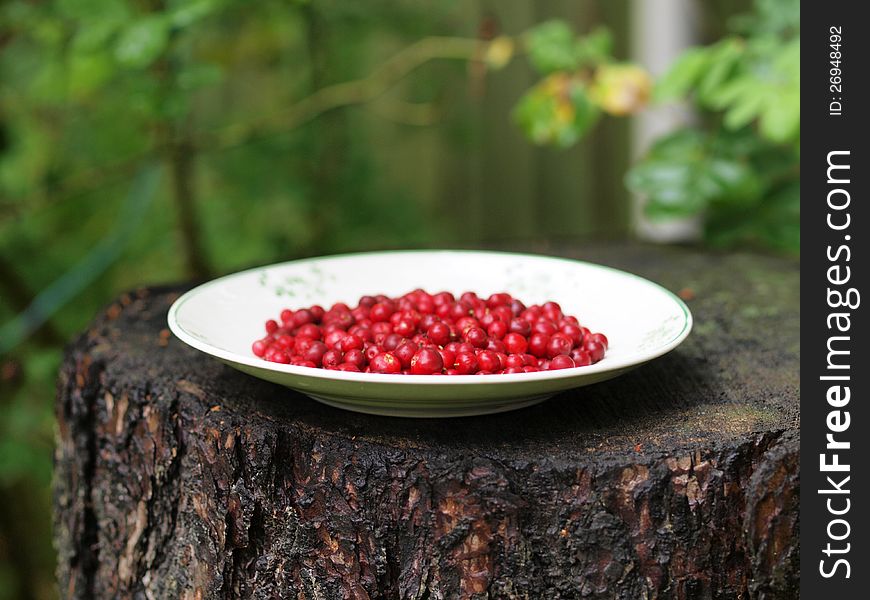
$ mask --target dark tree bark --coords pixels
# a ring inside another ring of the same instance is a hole
[[[599,246],[582,250],[542,249],[606,263],[650,276],[691,299],[697,329],[675,352],[617,379],[564,394],[541,405],[502,415],[448,420],[407,420],[365,416],[325,407],[288,390],[244,376],[166,336],[165,314],[178,289],[146,289],[111,307],[69,348],[59,382],[55,504],[60,589],[63,597],[387,599],[494,598],[798,598],[799,266],[791,261],[748,255],[713,255],[641,246]]]

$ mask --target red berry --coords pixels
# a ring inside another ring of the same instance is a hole
[[[296,327],[300,327],[306,324],[313,323],[314,318],[310,310],[306,309],[300,309],[294,313],[294,324]]]
[[[572,340],[575,346],[581,345],[583,341],[582,331],[579,326],[572,324],[568,323],[561,326],[559,331],[564,334],[569,336]]]
[[[343,353],[339,350],[327,350],[322,356],[321,363],[323,367],[328,368],[334,368],[342,363],[344,358]]]
[[[486,349],[498,353],[507,353],[506,347],[503,341],[497,339],[489,338],[487,342]]]
[[[549,343],[549,336],[543,333],[535,333],[529,338],[528,347],[528,351],[538,359],[547,355],[547,347]]]
[[[277,330],[279,326],[277,322],[272,319],[268,319],[265,324],[265,329],[268,334],[272,334]]]
[[[445,368],[452,368],[455,363],[455,352],[446,348],[438,350],[438,351],[442,359],[442,362]]]
[[[347,351],[344,355],[344,362],[353,364],[359,368],[361,368],[365,365],[367,361],[365,356],[362,350],[358,349],[352,349]]]
[[[508,353],[511,354],[522,354],[526,352],[528,348],[528,341],[521,334],[512,332],[505,335],[503,342]]]
[[[390,374],[400,373],[401,369],[401,364],[398,358],[394,355],[388,352],[384,352],[376,355],[370,362],[371,371],[375,373]]]
[[[314,341],[302,355],[303,359],[311,362],[320,367],[323,356],[328,350],[327,345],[319,341]]]
[[[381,322],[388,321],[394,312],[393,307],[389,304],[382,302],[378,302],[371,307],[369,316],[373,322]]]
[[[517,354],[510,354],[505,361],[505,368],[521,368],[526,365],[521,355]]]
[[[588,352],[579,348],[574,348],[569,355],[572,359],[577,367],[588,366],[593,364],[592,358]]]
[[[568,355],[574,346],[573,340],[568,335],[561,333],[555,333],[550,339],[547,345],[547,356],[550,358],[560,355]]]
[[[561,369],[574,368],[575,364],[571,357],[566,355],[557,355],[550,361],[549,370],[557,370]]]
[[[477,348],[485,348],[487,341],[487,336],[485,332],[478,327],[472,327],[474,326],[468,328],[464,331],[463,338],[466,342]]]
[[[474,354],[470,352],[459,352],[455,358],[455,369],[458,374],[474,374],[478,369],[478,361]]]
[[[350,363],[345,363],[340,364],[336,369],[338,370],[348,372],[361,372],[361,369],[357,365]]]
[[[597,342],[603,345],[606,351],[609,346],[608,339],[604,334],[600,333],[594,333],[589,336],[589,339]]]
[[[606,349],[604,345],[597,341],[589,339],[584,344],[583,349],[590,354],[593,363],[596,363],[603,359]]]
[[[450,330],[448,326],[441,322],[431,324],[427,331],[428,338],[434,343],[443,346],[450,342]]]
[[[532,331],[536,333],[541,333],[550,336],[556,333],[557,329],[555,325],[550,321],[543,319],[535,322],[532,326]]]
[[[531,333],[531,326],[528,320],[518,318],[514,318],[510,321],[509,328],[509,332],[519,334],[524,337],[528,337]]]
[[[413,355],[410,362],[410,366],[412,374],[431,374],[436,372],[440,373],[444,365],[441,355],[438,351],[430,348],[422,348]]]
[[[508,331],[508,325],[503,321],[495,321],[487,327],[487,334],[490,338],[494,338],[500,340],[504,338]]]
[[[399,359],[403,369],[408,369],[411,365],[411,360],[418,350],[416,345],[409,341],[404,341],[398,345],[392,353]]]
[[[298,328],[296,333],[297,337],[306,338],[314,340],[321,340],[321,331],[320,327],[312,323],[308,323]]]
[[[256,340],[252,345],[252,352],[258,357],[262,357],[265,355],[267,347],[266,343],[262,340]]]
[[[501,364],[498,356],[496,353],[489,350],[482,350],[477,356],[478,364],[481,371],[487,371],[494,372],[501,369]]]

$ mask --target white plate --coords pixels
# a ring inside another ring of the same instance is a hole
[[[179,298],[170,309],[167,321],[172,332],[185,343],[250,375],[293,388],[319,401],[350,410],[391,416],[432,417],[459,416],[500,412],[539,403],[557,392],[609,379],[673,350],[686,338],[692,327],[692,315],[684,303],[668,290],[639,276],[604,266],[560,258],[512,253],[438,250],[365,253],[307,259],[257,268],[223,277],[194,288]],[[381,293],[395,297],[419,287],[433,293],[444,290],[458,294],[471,290],[484,297],[497,291],[506,291],[528,304],[553,300],[591,330],[604,333],[610,341],[605,359],[591,366],[552,371],[503,375],[433,376],[353,373],[270,363],[252,355],[251,342],[264,335],[263,324],[267,318],[276,318],[283,308],[299,308],[316,304],[328,307],[339,300],[354,305],[360,296]]]

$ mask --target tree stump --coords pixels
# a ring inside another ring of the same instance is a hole
[[[799,275],[797,262],[748,254],[722,255],[638,245],[542,249],[620,267],[652,278],[681,293],[695,313],[696,330],[679,350],[617,379],[566,393],[535,407],[500,415],[448,420],[413,420],[365,416],[323,406],[292,391],[245,376],[181,344],[165,328],[165,314],[182,288],[145,289],[119,298],[68,350],[59,381],[55,501],[60,591],[67,598],[296,598],[300,599],[607,598],[797,598],[798,592]]]

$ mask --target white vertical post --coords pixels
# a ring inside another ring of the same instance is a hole
[[[655,78],[660,77],[683,51],[697,41],[700,7],[696,0],[631,0],[631,34],[632,60],[645,67]],[[634,118],[632,130],[632,149],[634,160],[639,159],[655,139],[681,126],[692,122],[692,111],[686,105],[651,106]],[[643,212],[643,198],[634,196],[632,210],[634,231],[641,239],[663,242],[689,241],[699,239],[702,227],[701,218],[690,218],[661,221],[651,221]]]

